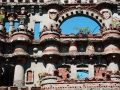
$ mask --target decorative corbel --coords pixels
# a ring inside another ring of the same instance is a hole
[[[79,12],[81,12],[81,8],[82,9],[80,5],[76,6],[76,8],[77,8]]]
[[[34,14],[34,6],[31,6],[31,13]]]
[[[14,13],[14,6],[12,4],[11,9],[11,13]]]
[[[39,13],[41,16],[42,12],[42,6],[39,6]]]

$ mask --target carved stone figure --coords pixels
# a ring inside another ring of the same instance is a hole
[[[102,13],[104,18],[107,19],[109,19],[111,17],[111,13],[108,11],[103,11]]]
[[[49,18],[55,20],[56,19],[58,15],[58,11],[55,9],[51,9],[48,11],[49,17]]]

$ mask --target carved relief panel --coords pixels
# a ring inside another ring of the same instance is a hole
[[[53,20],[56,20],[58,15],[58,10],[54,9],[50,9],[48,12],[49,18]]]

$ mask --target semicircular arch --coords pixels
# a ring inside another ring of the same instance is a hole
[[[58,16],[57,25],[60,27],[61,24],[68,19],[75,16],[84,16],[89,18],[93,20],[97,23],[99,23],[97,24],[101,26],[105,25],[104,20],[104,18],[102,14],[97,10],[89,7],[84,7],[79,6],[75,7],[70,7],[63,10],[59,12]]]

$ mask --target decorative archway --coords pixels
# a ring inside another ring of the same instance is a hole
[[[93,8],[88,7],[84,7],[79,5],[80,6],[74,7],[75,6],[67,8],[59,12],[58,16],[57,25],[59,26],[66,20],[71,17],[78,16],[84,16],[88,17],[92,19],[96,22],[101,26],[105,25],[104,20],[105,20],[102,14],[97,10]]]

